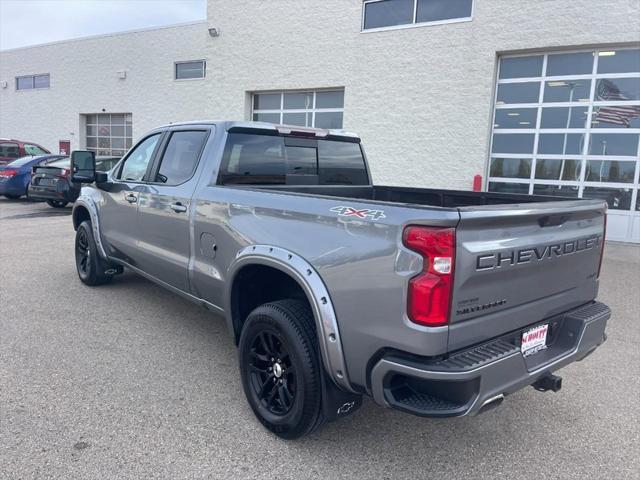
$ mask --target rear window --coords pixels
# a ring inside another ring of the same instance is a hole
[[[68,157],[62,159],[51,162],[46,164],[47,167],[63,168],[67,168],[70,167],[70,160]]]
[[[224,184],[288,185],[367,185],[369,181],[362,151],[359,143],[330,140],[323,140],[242,133],[230,133],[225,146],[219,183]]]

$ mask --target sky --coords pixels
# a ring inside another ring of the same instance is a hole
[[[80,37],[202,20],[206,20],[206,0],[0,0],[0,50],[8,49]]]

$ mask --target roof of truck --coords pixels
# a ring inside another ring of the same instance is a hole
[[[264,122],[244,121],[226,121],[204,120],[198,121],[178,122],[158,127],[158,129],[186,125],[221,125],[228,131],[232,129],[248,129],[278,132],[282,134],[295,134],[296,132],[310,134],[319,137],[344,137],[354,139],[360,139],[357,134],[340,129],[325,129],[305,127],[290,125],[278,125]]]

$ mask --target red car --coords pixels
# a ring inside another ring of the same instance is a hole
[[[24,142],[19,140],[0,138],[0,166],[3,166],[19,158],[26,156],[31,156],[49,154],[52,152],[39,145],[31,142]]]

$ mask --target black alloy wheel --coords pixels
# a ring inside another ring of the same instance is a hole
[[[285,341],[274,331],[263,331],[255,335],[251,344],[250,359],[251,385],[256,395],[267,410],[275,415],[284,415],[290,410],[295,399],[296,389],[296,370],[292,363]]]
[[[89,273],[90,265],[90,253],[89,242],[87,233],[85,229],[79,229],[77,234],[76,247],[76,261],[78,272],[81,277],[84,276],[86,277]]]
[[[109,271],[114,268],[99,255],[93,234],[92,225],[90,221],[86,220],[79,225],[76,232],[75,243],[75,251],[76,267],[78,275],[81,281],[87,285],[94,286],[106,283],[112,280],[114,274]]]
[[[239,343],[239,363],[243,388],[248,402],[259,421],[270,431],[283,439],[294,439],[307,435],[323,424],[325,420],[322,410],[322,391],[321,362],[315,328],[315,321],[308,302],[296,299],[285,299],[270,302],[257,307],[248,316],[243,325]]]

